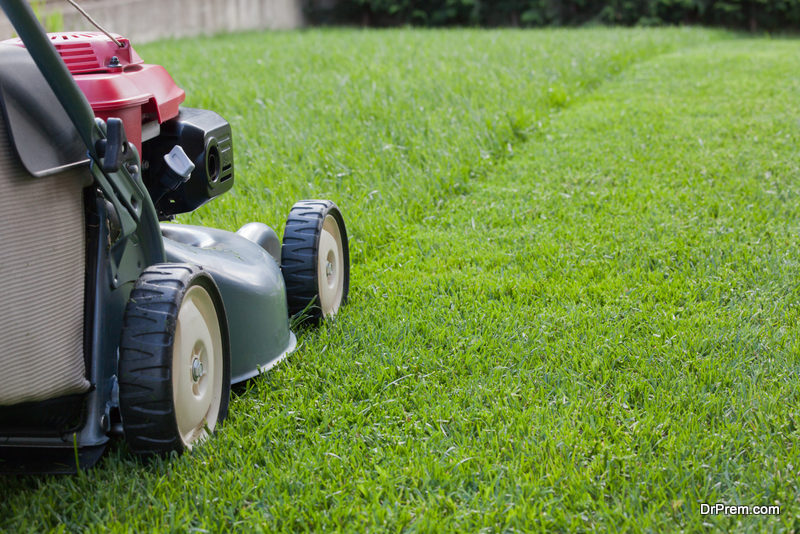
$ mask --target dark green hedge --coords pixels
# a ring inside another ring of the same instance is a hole
[[[307,11],[312,21],[318,23],[337,23],[385,26],[412,24],[422,26],[520,26],[524,27],[581,25],[591,22],[621,25],[703,24],[755,30],[800,29],[800,0],[427,0],[308,0]]]

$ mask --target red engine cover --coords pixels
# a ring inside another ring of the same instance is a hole
[[[122,44],[121,48],[101,32],[83,32],[79,33],[52,33],[48,35],[81,89],[89,101],[96,116],[105,120],[113,116],[123,120],[127,137],[141,151],[143,124],[151,123],[160,124],[179,115],[179,105],[185,100],[185,92],[177,86],[171,76],[162,66],[145,64],[132,47],[128,39],[113,35]],[[25,47],[20,39],[12,39],[3,43]]]

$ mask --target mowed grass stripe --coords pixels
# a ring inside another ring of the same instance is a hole
[[[485,432],[505,434],[508,446],[517,436],[513,430],[530,420],[529,443],[517,461],[497,462],[496,468],[516,473],[512,485],[559,492],[569,510],[559,518],[500,523],[493,526],[590,528],[616,526],[639,530],[642,520],[656,530],[701,529],[704,521],[727,529],[791,527],[796,516],[797,486],[790,474],[797,463],[797,336],[798,134],[796,42],[750,41],[685,51],[641,63],[557,119],[490,179],[458,200],[459,207],[421,225],[395,252],[412,257],[418,249],[428,263],[424,293],[434,295],[448,321],[439,339],[478,351],[483,373],[463,365],[476,401],[459,412],[462,419],[479,415],[486,402],[501,407],[515,396],[532,411],[496,409],[497,417]],[[699,503],[782,504],[783,518],[704,518],[699,515]],[[463,351],[454,351],[448,366],[458,370]],[[479,332],[484,334],[457,340],[454,331]],[[526,473],[527,460],[547,473]],[[397,277],[399,294],[409,288]]]

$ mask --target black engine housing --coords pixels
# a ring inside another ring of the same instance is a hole
[[[213,111],[182,107],[178,117],[162,124],[160,135],[142,144],[143,179],[157,210],[160,219],[167,220],[177,214],[193,211],[211,199],[229,190],[233,185],[233,148],[231,127],[225,119]],[[165,186],[162,178],[170,171],[163,157],[179,144],[196,167],[188,180],[173,190]]]

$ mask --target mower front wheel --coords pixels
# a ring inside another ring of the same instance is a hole
[[[211,276],[198,267],[185,264],[159,264],[146,269],[137,280],[125,312],[118,372],[121,416],[126,440],[133,451],[139,454],[159,454],[190,449],[205,438],[226,417],[230,393],[230,355],[227,320],[219,291]]]
[[[337,206],[329,200],[306,200],[298,202],[292,207],[285,227],[281,252],[281,267],[286,285],[288,306],[290,315],[296,315],[304,312],[313,320],[332,317],[346,301],[349,289],[349,253],[348,238],[343,218]]]

